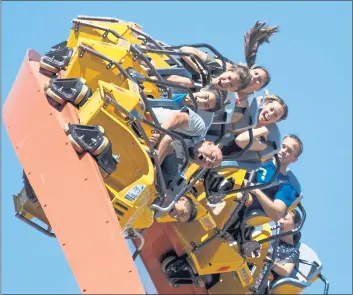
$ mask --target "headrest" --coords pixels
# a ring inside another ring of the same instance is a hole
[[[204,134],[201,135],[204,137],[205,137],[209,128],[211,127],[212,122],[214,118],[215,113],[211,112],[209,112],[202,110],[198,109],[197,114],[204,120],[205,124],[205,130]]]
[[[304,263],[300,263],[297,267],[298,273],[303,276],[307,278],[309,281],[314,277],[321,272],[322,268],[322,264],[318,256],[315,251],[310,248],[310,247],[303,243],[299,242],[298,244],[300,255],[300,259],[304,260],[311,263],[316,264],[316,266],[310,265]]]
[[[287,170],[286,176],[287,175],[289,177],[289,181],[291,185],[295,188],[298,193],[301,193],[302,192],[300,183],[299,182],[297,178],[293,172],[292,170]]]
[[[228,94],[227,98],[230,102],[230,103],[225,105],[222,109],[214,113],[214,116],[212,124],[227,124],[231,123],[231,120],[233,112],[235,105],[235,94],[232,92],[228,92]]]
[[[266,148],[262,151],[248,151],[241,156],[243,157],[237,158],[237,153],[234,154],[228,157],[226,157],[226,160],[232,160],[232,158],[236,158],[237,162],[241,162],[254,163],[263,161],[267,160],[277,153],[280,149],[280,144],[281,140],[280,133],[278,126],[276,124],[272,124],[268,126],[269,132],[268,138],[267,139],[268,143]],[[275,142],[277,148],[275,150],[271,143]]]
[[[267,126],[266,126],[269,131],[269,133],[267,139],[268,141],[275,142],[278,149],[279,147],[280,149],[281,141],[281,136],[280,131],[277,124],[275,123],[274,123]]]
[[[256,98],[252,98],[252,99],[249,106],[245,111],[243,117],[237,122],[233,124],[233,129],[237,132],[241,132],[247,130],[256,126],[258,117],[259,107],[258,102]],[[252,119],[252,123],[253,124],[249,125],[249,120],[250,116]]]

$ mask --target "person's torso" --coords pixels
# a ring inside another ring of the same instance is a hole
[[[197,114],[190,109],[188,109],[189,119],[187,126],[184,128],[177,128],[173,129],[173,131],[190,137],[194,137],[197,138],[201,136],[205,133],[205,123],[203,119]],[[157,107],[158,108],[153,108],[153,110],[155,114],[157,119],[161,125],[166,121],[174,114],[177,112],[180,112],[184,110],[173,110],[165,108]]]
[[[270,162],[261,167],[257,170],[257,178],[256,180],[257,184],[262,184],[270,181],[270,180],[275,172],[276,168],[273,162]],[[264,194],[266,194],[270,199],[274,199],[275,196],[281,184],[285,183],[289,183],[289,177],[279,172],[277,176],[274,181],[272,186],[264,189],[262,190]]]

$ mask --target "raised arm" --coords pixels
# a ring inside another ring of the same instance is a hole
[[[181,53],[182,52],[191,53],[199,57],[202,61],[206,61],[207,57],[207,53],[195,48],[186,46],[184,46],[180,48]],[[182,59],[189,65],[197,72],[199,71],[197,66],[196,65],[191,59],[190,57],[186,56],[182,56]]]
[[[185,112],[176,112],[171,114],[171,115],[166,121],[161,124],[161,127],[167,130],[172,130],[178,128],[187,128],[189,124],[189,114]],[[164,161],[165,157],[172,151],[172,143],[173,139],[169,135],[165,135],[162,139],[158,147],[158,159],[160,164]],[[151,142],[155,143],[158,141],[159,135],[151,138]]]
[[[254,139],[252,144],[249,150],[256,151],[260,151],[264,150],[267,146],[267,144],[261,142],[260,137],[267,137],[268,133],[269,133],[268,129],[264,126],[261,126],[263,127],[253,129],[253,135]],[[235,138],[235,142],[240,148],[244,149],[247,145],[248,144],[250,139],[248,131],[244,131]]]
[[[274,201],[269,198],[266,194],[259,189],[256,189],[250,192],[255,197],[256,197],[259,202],[264,210],[267,216],[272,219],[272,220],[277,221],[283,217],[287,209],[286,205],[283,201],[274,199]]]

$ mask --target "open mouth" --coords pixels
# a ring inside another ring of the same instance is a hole
[[[224,88],[222,81],[223,80],[219,80],[219,82],[217,83],[220,88]]]
[[[269,121],[269,117],[268,113],[264,113],[262,116],[263,120],[265,121]]]
[[[174,207],[169,213],[170,216],[174,217],[178,214],[176,214],[176,210]]]
[[[204,156],[201,154],[199,154],[198,157],[199,160],[204,160]]]

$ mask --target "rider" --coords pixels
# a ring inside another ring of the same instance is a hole
[[[295,188],[287,174],[288,170],[288,166],[292,163],[296,162],[303,151],[303,144],[297,135],[289,134],[282,139],[281,148],[278,154],[280,161],[280,171],[275,180],[275,184],[268,188],[262,190],[258,189],[253,190],[250,192],[253,200],[250,209],[262,208],[268,217],[275,221],[280,220],[285,214],[288,208],[291,206],[299,192],[297,190],[301,188]],[[257,170],[256,183],[261,184],[269,181],[276,169],[274,162],[267,163]]]
[[[180,222],[191,222],[196,218],[197,214],[197,209],[194,203],[190,197],[186,196],[182,196],[175,204],[174,208],[169,212],[169,216],[173,217],[175,219]]]
[[[299,260],[299,253],[298,243],[301,237],[301,233],[299,231],[297,234],[285,236],[280,238],[279,244],[276,250],[275,256],[275,260],[273,268],[274,276],[276,278],[279,276],[285,277],[289,277],[293,272],[295,265]],[[283,217],[279,221],[282,232],[288,232],[293,230],[300,225],[302,219],[301,218],[300,213],[296,210],[292,210],[294,211],[288,213]]]
[[[228,67],[226,71],[216,72],[212,72],[210,84],[213,88],[224,91],[230,91],[235,92],[240,91],[246,88],[251,82],[252,78],[251,73],[247,67],[243,65],[239,64],[233,64]],[[191,89],[196,87],[195,82],[190,78],[183,77],[175,75],[167,76],[167,80],[171,82],[179,83]]]
[[[264,150],[267,146],[263,139],[267,139],[269,135],[270,131],[270,125],[281,121],[286,119],[288,115],[288,108],[287,104],[283,100],[283,99],[276,95],[269,96],[264,96],[264,104],[262,108],[259,112],[258,118],[258,122],[257,126],[253,130],[253,143],[249,149],[253,151],[259,151]],[[243,132],[235,135],[235,139],[222,148],[223,155],[230,155],[235,152],[239,152],[245,148],[249,142],[250,138],[248,130]],[[217,126],[212,126],[209,133],[214,132],[214,128],[220,128]]]
[[[226,89],[229,91],[235,91],[236,99],[236,104],[232,118],[233,123],[240,120],[243,116],[245,110],[248,106],[248,102],[247,99],[249,95],[266,87],[270,82],[271,78],[268,70],[262,66],[256,66],[255,63],[257,53],[259,46],[265,42],[269,42],[269,38],[278,31],[278,26],[270,27],[266,27],[266,22],[257,22],[245,35],[245,56],[247,65],[251,78],[249,83],[242,89]],[[180,48],[180,51],[192,53],[205,62],[213,78],[219,76],[224,72],[222,65],[221,59],[213,57],[202,51],[192,47],[185,46]],[[187,66],[191,67],[192,71],[199,72],[198,68],[191,58],[186,56],[182,57]],[[183,83],[189,87],[193,87],[194,83],[192,79],[179,77],[179,82]],[[227,59],[226,60],[226,70],[228,70],[234,63]]]
[[[299,247],[299,242],[301,238],[301,234],[302,233],[298,232],[293,235],[284,236],[279,239],[275,254],[273,255],[273,247],[270,247],[268,254],[268,258],[272,260],[272,255],[274,260],[269,276],[263,279],[272,281],[272,282],[282,277],[295,277],[296,272],[295,269],[295,265],[299,263],[300,256]],[[288,213],[278,221],[280,224],[281,230],[284,234],[284,232],[288,232],[293,230],[299,226],[302,220],[301,216],[297,210],[292,210],[294,211]],[[265,268],[260,272],[265,275],[266,270]],[[262,280],[262,276],[260,274],[257,280]],[[246,295],[255,294],[252,292],[247,292]],[[271,294],[271,292],[269,293],[265,291],[264,294]]]

